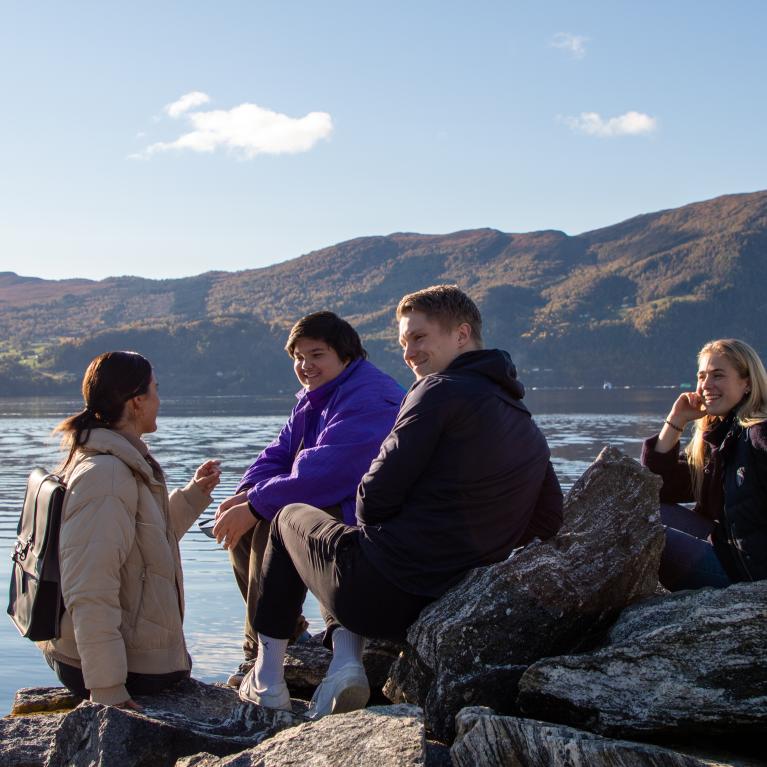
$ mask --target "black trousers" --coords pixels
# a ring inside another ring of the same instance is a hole
[[[434,599],[407,593],[394,586],[367,561],[360,547],[361,532],[358,528],[344,524],[322,510],[303,504],[291,504],[282,509],[272,523],[263,565],[256,609],[253,624],[259,633],[279,639],[288,639],[294,629],[308,588],[320,603],[326,623],[325,644],[330,649],[332,632],[340,625],[361,636],[401,641],[421,610]]]
[[[126,682],[126,687],[130,696],[156,694],[189,677],[190,671],[181,670],[164,674],[143,674],[128,672]],[[81,669],[61,662],[44,652],[45,660],[57,676],[61,683],[75,695],[86,700],[90,697],[90,692],[86,687]]]

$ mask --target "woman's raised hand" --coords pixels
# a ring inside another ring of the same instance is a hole
[[[219,482],[221,473],[220,461],[216,459],[212,459],[205,462],[198,467],[194,476],[194,482],[199,489],[209,495]]]
[[[703,399],[697,392],[683,392],[674,403],[669,414],[668,419],[679,428],[683,428],[688,422],[699,419],[705,415],[706,411]]]

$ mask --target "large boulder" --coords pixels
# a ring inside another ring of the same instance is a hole
[[[142,711],[127,710],[84,702],[67,713],[50,713],[52,701],[62,701],[62,688],[39,689],[23,695],[27,708],[36,712],[0,718],[0,767],[73,767],[99,765],[106,767],[149,767],[241,765],[366,765],[401,767],[425,764],[427,747],[432,755],[431,765],[449,764],[449,753],[438,744],[426,744],[422,710],[408,705],[377,707],[307,722],[305,703],[293,701],[294,713],[268,710],[239,701],[236,691],[225,686],[208,685],[191,680],[167,692],[152,696],[136,696]],[[296,732],[288,738],[279,734],[290,728]]]
[[[625,605],[654,593],[664,537],[658,510],[660,479],[616,449],[607,446],[570,491],[566,499],[564,526],[554,540],[536,542],[516,551],[504,562],[472,571],[459,584],[426,609],[409,630],[405,649],[393,669],[384,691],[391,701],[416,703],[424,707],[427,727],[442,741],[452,740],[455,714],[466,705],[486,705],[503,712],[514,713],[518,680],[529,665],[544,657],[590,647]]]
[[[454,767],[539,767],[544,764],[548,767],[699,767],[712,766],[725,767],[723,762],[705,759],[649,744],[607,739],[590,733],[564,726],[526,719],[498,715],[489,708],[474,707],[463,709],[456,718],[456,737],[450,751]]]
[[[592,653],[544,659],[530,667],[521,679],[519,705],[525,714],[620,737],[654,737],[667,735],[718,736],[736,744],[767,730],[767,581],[734,585],[726,589],[689,591],[643,602],[625,610],[608,634],[606,646]]]
[[[243,751],[284,728],[293,726],[302,721],[305,707],[296,702],[297,713],[265,710],[257,706],[240,703],[234,690],[223,686],[213,686],[189,680],[166,692],[150,696],[136,696],[135,700],[143,707],[140,712],[84,702],[61,719],[49,743],[45,767],[84,767],[94,765],[121,767],[172,767],[180,757],[205,751],[221,756]]]
[[[371,767],[420,767],[425,764],[426,745],[422,711],[415,706],[398,705],[382,707],[372,707],[359,711],[327,717],[283,731],[259,745],[234,756],[222,759],[208,754],[201,754],[178,761],[177,767],[306,767]]]

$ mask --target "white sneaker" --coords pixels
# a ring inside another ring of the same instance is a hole
[[[344,713],[364,708],[370,697],[370,689],[363,665],[354,661],[347,664],[334,673],[325,677],[315,691],[308,708],[307,715],[313,720],[329,714]]]
[[[292,711],[292,706],[289,691],[284,681],[270,688],[259,687],[255,679],[254,669],[250,669],[245,675],[239,687],[239,697],[244,702],[256,704],[264,708]]]

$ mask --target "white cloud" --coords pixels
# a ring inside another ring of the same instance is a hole
[[[565,32],[561,32],[554,35],[550,43],[552,47],[566,51],[575,58],[580,59],[584,57],[586,53],[586,49],[585,44],[589,38]]]
[[[177,118],[189,110],[207,103],[211,100],[208,95],[202,92],[194,91],[181,96],[178,100],[165,106],[164,110],[171,118]]]
[[[629,111],[622,115],[606,119],[596,112],[583,112],[575,117],[565,117],[560,119],[570,128],[578,132],[600,137],[610,137],[630,135],[637,135],[653,133],[657,128],[658,122],[655,117],[636,111]]]
[[[260,154],[293,154],[309,151],[319,140],[328,138],[334,129],[331,117],[327,112],[311,112],[300,118],[295,118],[249,103],[245,103],[228,110],[188,111],[189,106],[181,106],[174,116],[182,116],[191,123],[192,130],[169,142],[158,142],[150,145],[139,154],[130,156],[135,159],[145,159],[160,152],[187,150],[210,153],[220,148],[228,149],[250,160]],[[166,108],[170,115],[170,108],[179,105],[191,96],[205,94],[188,94]]]

